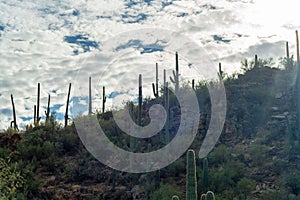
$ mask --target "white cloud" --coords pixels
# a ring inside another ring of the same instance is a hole
[[[203,0],[167,1],[130,1],[135,3],[128,4],[129,1],[110,0],[74,1],[69,0],[55,1],[12,1],[0,2],[0,26],[5,28],[0,31],[0,118],[0,129],[8,127],[12,115],[7,111],[11,110],[10,94],[13,93],[17,110],[18,122],[22,123],[21,117],[31,117],[33,113],[33,106],[36,102],[36,83],[41,82],[41,105],[46,106],[48,92],[52,96],[51,105],[65,104],[69,82],[73,83],[76,78],[81,86],[80,94],[87,95],[88,77],[92,75],[98,87],[94,92],[95,96],[95,107],[101,107],[102,89],[103,84],[107,87],[107,94],[123,89],[134,95],[136,91],[138,73],[144,73],[145,95],[152,95],[151,84],[154,80],[154,67],[156,61],[161,66],[168,69],[169,74],[174,67],[174,52],[155,52],[147,54],[141,54],[137,49],[122,57],[105,71],[105,67],[109,64],[111,55],[103,54],[102,47],[104,41],[125,31],[148,27],[153,27],[169,29],[191,38],[205,49],[211,60],[215,63],[213,67],[217,68],[217,63],[222,60],[225,71],[234,71],[240,67],[240,60],[244,57],[250,57],[256,53],[261,57],[273,57],[284,56],[284,40],[290,41],[291,51],[294,47],[295,36],[294,29],[299,27],[297,7],[293,0],[279,1],[258,0],[254,1]],[[77,40],[87,39],[80,44],[69,43],[64,40],[65,36],[77,36],[84,35]],[[189,64],[188,60],[181,59],[182,75],[191,77],[193,72],[183,68]],[[64,113],[65,107],[61,106],[57,112]],[[197,51],[188,51],[191,56],[197,55]],[[84,44],[89,48],[91,52],[84,52]],[[86,102],[81,101],[81,105],[87,107]],[[123,95],[118,96],[122,102]],[[93,44],[99,44],[97,49]],[[113,103],[109,99],[107,104]],[[159,72],[162,76],[162,68]],[[125,83],[119,82],[125,79]]]

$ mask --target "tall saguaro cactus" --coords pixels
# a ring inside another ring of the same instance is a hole
[[[297,66],[299,63],[300,58],[299,49],[299,41],[298,32],[296,29],[296,45],[297,59]]]
[[[168,82],[166,82],[165,85],[165,95],[164,104],[167,115],[165,128],[165,143],[168,144],[170,140],[170,112],[169,97],[169,93]]]
[[[197,186],[196,169],[196,165],[195,154],[194,150],[191,150],[191,149],[187,151],[187,167],[186,172],[187,170],[186,191],[186,200],[197,200]]]
[[[89,110],[88,114],[91,115],[92,113],[92,99],[91,84],[91,77],[89,77]]]
[[[289,44],[290,43],[286,42],[286,58],[287,60],[286,59],[287,62],[286,64],[288,69],[289,68],[291,67],[290,59],[289,48]]]
[[[254,65],[254,67],[259,67],[258,58],[257,54],[255,54]]]
[[[36,116],[36,122],[38,126],[39,124],[40,119],[39,114],[40,100],[40,83],[38,83],[37,98],[37,109],[36,113],[37,111]]]
[[[179,86],[179,63],[178,58],[178,54],[176,51],[175,58],[175,64],[176,62],[175,68],[175,72],[173,69],[173,77],[174,78],[170,77],[171,82],[175,84],[175,92],[176,96],[178,94]]]
[[[219,67],[218,74],[220,81],[222,81],[224,77],[224,72],[222,70],[222,65],[223,64],[219,63]]]
[[[102,103],[102,113],[106,112],[105,111],[106,95],[105,94],[105,86],[103,86],[103,90]]]
[[[46,119],[46,123],[48,123],[50,118],[50,94],[48,94],[48,98],[47,111],[45,111]]]
[[[18,129],[16,118],[15,106],[14,103],[13,96],[11,93],[11,98],[13,113],[13,122],[12,120],[10,125],[12,129],[13,126],[15,130],[19,130]]]
[[[203,163],[203,183],[204,191],[207,191],[208,189],[208,162],[207,158],[204,158]]]
[[[36,125],[36,105],[34,105],[34,119],[33,117],[34,121],[34,125]]]
[[[142,110],[142,76],[143,75],[139,74],[139,88],[138,103],[138,125],[141,126],[141,122]]]
[[[298,121],[297,119],[298,127],[298,132],[300,132],[300,60],[299,56],[300,58],[299,51],[299,41],[298,32],[296,29],[296,41],[297,57],[297,73],[296,86],[295,90],[296,89],[297,108],[297,115]]]
[[[158,85],[158,63],[156,63],[156,83],[154,84],[153,82],[152,85],[153,93],[156,98],[160,97],[159,96]]]
[[[69,117],[68,114],[69,101],[71,89],[71,83],[69,83],[69,87],[67,99],[66,105],[65,120],[65,128],[67,126]]]

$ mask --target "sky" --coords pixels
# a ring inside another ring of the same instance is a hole
[[[172,43],[179,45],[178,49],[181,76],[188,79],[195,78],[195,67],[188,57],[197,57],[201,60],[209,60],[209,67],[217,69],[219,61],[228,75],[240,69],[242,58],[253,58],[256,53],[261,58],[268,58],[273,57],[275,61],[285,55],[285,42],[289,41],[291,54],[295,53],[295,31],[300,25],[300,12],[297,12],[297,1],[289,0],[282,1],[254,0],[128,0],[57,0],[50,1],[16,0],[6,1],[0,0],[0,129],[8,129],[12,116],[10,95],[13,94],[16,108],[17,122],[21,128],[33,121],[33,108],[37,100],[37,83],[41,83],[41,111],[39,115],[43,116],[46,109],[48,93],[51,95],[51,111],[56,113],[56,117],[61,120],[64,115],[69,82],[73,84],[71,99],[71,114],[85,114],[87,110],[88,94],[88,77],[92,75],[93,87],[93,111],[101,110],[102,92],[102,86],[106,86],[107,108],[117,108],[123,105],[128,100],[136,100],[138,74],[143,74],[144,96],[154,96],[151,92],[151,84],[154,80],[155,62],[159,65],[160,85],[162,81],[162,72],[165,68],[169,77],[174,69],[174,52],[168,48]],[[186,38],[199,46],[199,50],[190,50],[188,44],[183,42],[182,38]],[[152,35],[141,37],[144,29],[158,30]],[[172,32],[173,42],[160,30],[168,30]]]

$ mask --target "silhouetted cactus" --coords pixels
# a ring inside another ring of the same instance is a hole
[[[138,103],[138,125],[141,126],[142,122],[141,124],[142,109],[142,76],[143,75],[139,74],[139,88]]]
[[[40,83],[38,83],[37,98],[37,104],[36,119],[36,124],[39,125],[40,118],[39,115],[40,99]]]
[[[186,185],[186,200],[197,200],[197,186],[196,169],[196,165],[195,154],[194,150],[191,150],[191,149],[187,151],[187,165],[186,172],[187,170]]]
[[[173,77],[174,78],[170,77],[171,82],[175,84],[175,95],[179,94],[178,93],[179,87],[179,65],[178,58],[178,54],[176,51],[175,58],[176,65],[175,68],[175,72],[173,69]]]
[[[257,54],[255,54],[254,67],[259,67],[258,58]]]
[[[50,118],[50,94],[48,94],[48,99],[47,110],[45,111],[46,119],[46,123],[48,123]]]
[[[291,66],[291,62],[289,52],[289,45],[287,41],[286,44],[286,63],[287,61],[286,65],[288,65],[285,67],[289,69]]]
[[[19,130],[18,127],[16,119],[16,114],[14,102],[12,93],[11,95],[11,99],[13,112],[13,122],[12,120],[10,125],[12,129],[13,126],[15,130]]]
[[[106,112],[105,111],[106,95],[105,94],[105,86],[103,86],[103,90],[102,103],[102,113]]]
[[[165,143],[168,144],[170,140],[170,117],[169,119],[170,113],[169,96],[168,82],[166,82],[165,85],[165,91],[164,98],[165,96],[164,104],[167,116],[166,116],[165,133]]]
[[[224,72],[222,70],[222,66],[220,62],[219,64],[219,71],[218,72],[219,80],[223,80],[224,76]]]
[[[88,114],[91,115],[92,113],[92,99],[91,84],[91,77],[89,77],[89,110]]]
[[[192,89],[195,90],[195,81],[196,80],[192,79]]]
[[[36,105],[34,105],[34,119],[33,117],[34,121],[34,125],[36,126]]]
[[[68,114],[69,101],[71,89],[71,83],[69,83],[69,87],[67,99],[66,105],[65,120],[65,128],[67,126],[69,117]]]
[[[156,83],[154,84],[153,82],[152,85],[153,93],[156,98],[160,97],[159,96],[158,85],[158,65],[156,62]]]
[[[299,41],[298,32],[296,29],[296,45],[297,59],[297,66],[299,63],[300,58],[299,49]]]

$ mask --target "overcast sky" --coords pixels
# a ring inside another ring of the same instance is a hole
[[[68,82],[76,83],[78,91],[72,94],[72,101],[76,107],[76,113],[85,113],[87,109],[87,89],[88,75],[93,77],[94,110],[101,109],[102,85],[106,85],[108,98],[108,105],[116,105],[120,102],[135,98],[138,73],[143,74],[144,79],[145,95],[151,96],[150,87],[155,75],[153,71],[157,61],[160,67],[160,84],[162,80],[162,70],[167,68],[169,76],[174,66],[174,52],[168,51],[169,38],[145,36],[145,40],[137,39],[134,31],[145,28],[166,29],[174,32],[174,41],[180,45],[179,53],[186,51],[187,45],[180,40],[182,36],[191,40],[200,47],[202,51],[189,51],[186,57],[180,59],[182,77],[194,77],[193,64],[189,59],[189,55],[197,56],[203,51],[198,59],[209,59],[212,68],[216,68],[221,61],[225,72],[230,73],[240,69],[240,61],[244,58],[253,58],[255,54],[262,58],[272,57],[276,60],[285,55],[285,40],[290,42],[291,54],[294,54],[295,32],[299,27],[300,12],[297,11],[297,1],[289,0],[281,1],[255,0],[170,0],[166,1],[156,0],[56,0],[50,1],[16,0],[0,1],[0,129],[7,128],[12,118],[10,94],[14,95],[17,114],[17,122],[22,125],[32,122],[34,104],[36,104],[36,91],[37,83],[41,82],[41,111],[40,116],[44,114],[48,93],[52,96],[52,111],[57,112],[56,116],[61,119],[64,114]],[[119,34],[130,31],[125,38],[118,40]],[[114,58],[116,50],[124,52],[118,57]],[[114,50],[104,51],[109,46]]]

